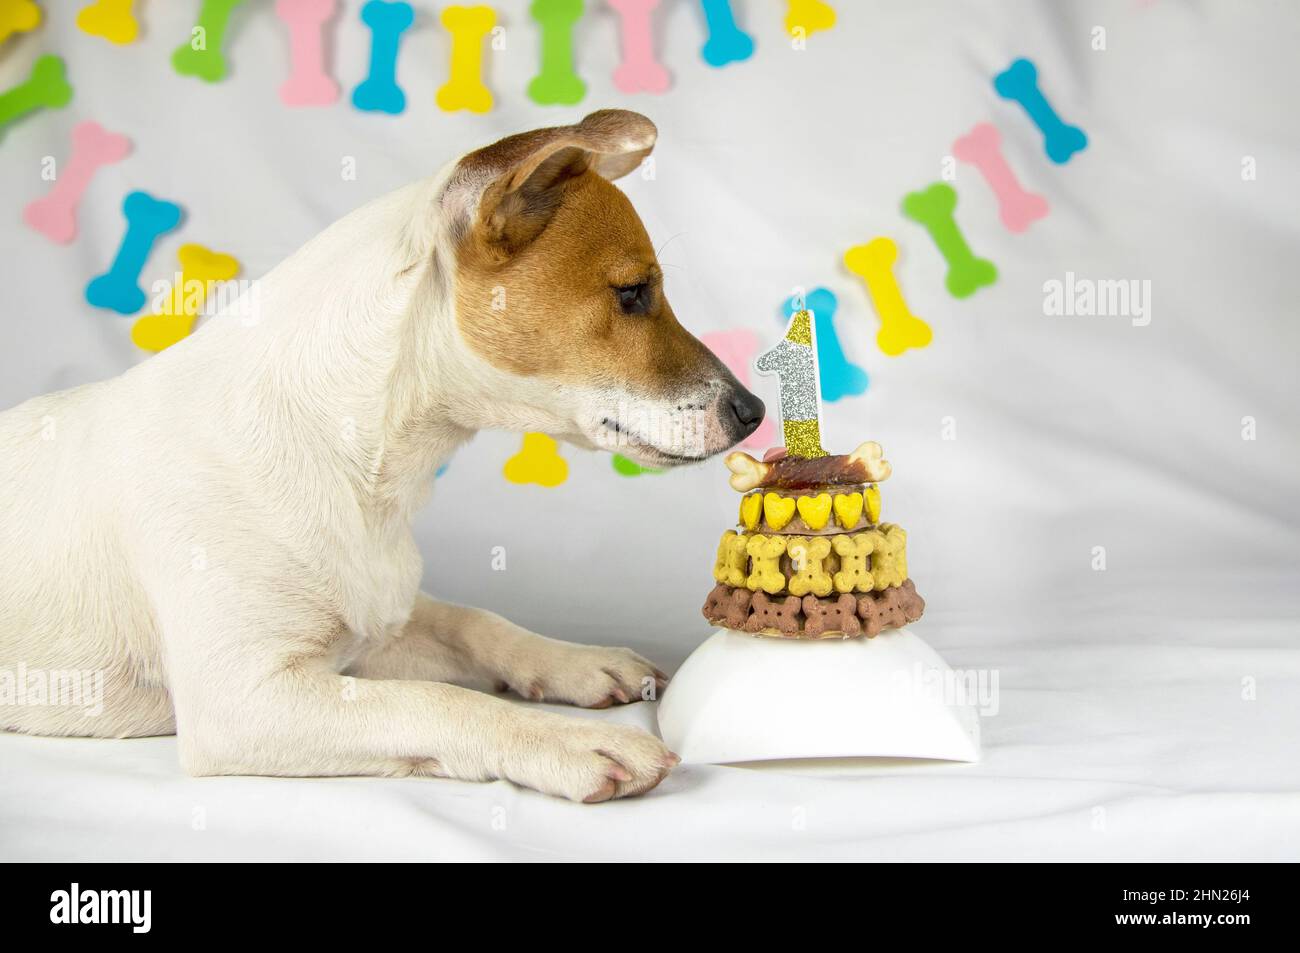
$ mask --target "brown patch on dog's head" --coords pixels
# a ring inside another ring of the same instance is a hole
[[[608,181],[635,169],[653,147],[657,131],[648,119],[632,112],[608,110],[591,114],[579,124],[516,135],[462,158],[445,193],[457,219],[456,319],[460,334],[473,352],[506,377],[499,383],[513,393],[511,420],[533,419],[523,408],[534,412],[548,431],[580,442],[608,446],[653,465],[669,465],[714,454],[754,431],[763,415],[763,403],[741,386],[714,355],[678,323],[663,292],[663,275],[648,235],[626,196]]]

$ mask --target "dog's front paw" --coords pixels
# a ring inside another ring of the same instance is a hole
[[[504,761],[502,775],[512,782],[552,795],[589,803],[642,794],[658,785],[681,759],[655,737],[639,728],[593,720],[560,716],[538,711],[521,711],[514,744]]]
[[[531,700],[570,704],[588,708],[606,708],[613,704],[655,699],[667,683],[667,676],[647,660],[628,649],[587,646],[548,640],[540,640],[523,651],[512,654],[496,685],[499,691],[511,691]]]

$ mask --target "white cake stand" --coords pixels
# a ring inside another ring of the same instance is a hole
[[[659,703],[658,720],[663,741],[687,763],[727,763],[781,759],[856,757],[901,757],[973,762],[979,759],[978,718],[973,701],[951,691],[951,669],[922,639],[905,628],[886,631],[873,638],[798,640],[756,637],[720,628],[694,651],[674,676]]]

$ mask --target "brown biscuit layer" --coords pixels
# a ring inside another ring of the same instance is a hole
[[[911,580],[907,579],[899,586],[863,594],[848,593],[829,597],[805,596],[801,599],[795,596],[772,597],[761,591],[756,592],[720,584],[711,591],[703,608],[703,615],[712,624],[748,633],[802,639],[846,638],[864,635],[873,637],[886,629],[898,628],[922,618],[925,602],[917,593]]]

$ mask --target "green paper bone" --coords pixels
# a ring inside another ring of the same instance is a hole
[[[534,0],[530,7],[531,17],[541,25],[541,64],[539,73],[531,81],[528,88],[528,96],[537,104],[576,104],[585,97],[586,83],[576,74],[573,63],[573,27],[583,14],[583,0]]]
[[[957,201],[956,191],[945,183],[934,183],[925,189],[905,196],[902,206],[903,214],[925,227],[949,266],[945,283],[949,292],[956,298],[966,298],[980,287],[993,284],[997,276],[997,269],[990,261],[974,256],[953,216]]]
[[[223,39],[232,11],[244,0],[203,0],[197,23],[192,33],[190,42],[183,44],[174,51],[172,58],[173,69],[180,75],[197,77],[209,83],[219,81],[227,75],[227,64],[221,52]]]
[[[65,79],[64,61],[56,55],[43,55],[36,60],[26,81],[0,94],[0,130],[28,113],[41,108],[62,108],[72,99],[72,89]]]

